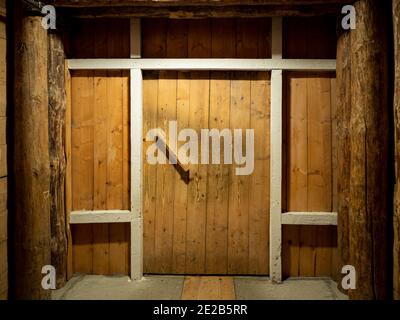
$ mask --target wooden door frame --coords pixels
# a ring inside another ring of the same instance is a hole
[[[67,204],[67,215],[70,224],[91,223],[130,223],[131,227],[130,254],[130,275],[133,280],[140,280],[143,276],[143,242],[142,183],[143,93],[143,70],[163,70],[252,71],[271,71],[271,105],[270,152],[271,161],[270,172],[270,278],[274,283],[282,282],[282,224],[297,225],[337,225],[337,212],[282,212],[281,194],[282,184],[282,90],[283,83],[282,76],[283,71],[336,71],[336,60],[324,59],[283,59],[282,52],[282,17],[273,17],[272,22],[272,32],[271,59],[192,59],[188,58],[172,59],[141,59],[141,34],[140,19],[132,18],[130,25],[130,45],[131,51],[130,58],[124,59],[67,59],[66,64],[68,70],[130,70],[130,126],[131,148],[131,210],[89,211],[72,211]],[[66,200],[70,199],[72,192],[68,176],[66,181]],[[67,149],[71,142],[66,140]],[[69,93],[71,88],[66,88]]]

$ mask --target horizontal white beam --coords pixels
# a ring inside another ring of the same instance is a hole
[[[283,213],[281,218],[282,224],[293,225],[337,225],[337,212],[287,212]]]
[[[119,70],[130,69],[155,70],[200,70],[253,71],[286,70],[291,71],[336,71],[336,60],[318,59],[71,59],[67,61],[69,70],[111,70],[115,69]]]
[[[70,217],[70,224],[78,224],[99,223],[128,223],[132,221],[132,213],[127,210],[107,210],[105,211],[75,211],[71,212]]]

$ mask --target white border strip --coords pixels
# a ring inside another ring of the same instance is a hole
[[[143,275],[143,227],[142,204],[142,125],[143,121],[142,102],[142,81],[143,83],[142,72],[140,69],[132,69],[130,78],[131,84],[131,109],[130,107],[131,119],[130,124],[131,136],[131,206],[133,217],[131,228],[131,278],[135,280],[140,280]]]
[[[337,225],[337,212],[287,212],[282,214],[281,218],[282,224],[293,225]]]
[[[69,224],[77,224],[98,223],[130,223],[132,220],[132,216],[130,211],[126,210],[102,210],[97,211],[72,211],[70,214],[70,219]]]
[[[300,71],[304,70],[309,71],[332,71],[336,70],[336,60],[320,59],[313,60],[299,59],[130,59],[68,59],[68,68],[71,70],[126,70],[131,69],[154,70],[200,70],[233,71],[264,71],[277,70]]]
[[[272,281],[278,283],[282,280],[281,247],[282,230],[281,221],[282,210],[281,207],[281,192],[282,170],[282,70],[273,70],[271,76],[271,118],[270,131],[270,158],[271,156],[270,169],[270,276]]]

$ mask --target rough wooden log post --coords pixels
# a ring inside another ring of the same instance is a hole
[[[400,0],[393,0],[392,8],[393,12],[394,44],[394,65],[395,69],[394,102],[394,117],[395,151],[395,183],[394,204],[393,229],[394,233],[393,252],[393,298],[399,300],[400,298]]]
[[[48,102],[47,57],[48,53],[47,32],[41,25],[41,17],[23,16],[20,7],[20,3],[18,0],[15,4],[15,15],[14,20],[15,34],[14,71],[15,75],[14,92],[14,152],[15,218],[15,294],[17,299],[48,299],[50,291],[42,289],[41,282],[43,276],[41,272],[43,266],[51,264],[50,243],[50,196],[49,192],[50,180],[50,174],[48,144]]]
[[[49,114],[49,146],[50,168],[50,195],[51,203],[50,207],[51,227],[51,261],[57,272],[57,288],[63,287],[66,281],[67,249],[66,226],[65,209],[65,195],[64,188],[66,168],[66,164],[64,142],[64,137],[66,106],[66,97],[64,75],[65,71],[64,64],[64,50],[62,41],[59,33],[49,33],[48,79]]]
[[[350,189],[349,226],[350,262],[355,267],[357,274],[357,288],[349,291],[349,298],[354,299],[384,299],[387,295],[387,279],[388,279],[386,258],[388,245],[387,238],[388,181],[388,143],[389,139],[388,124],[388,90],[387,49],[387,26],[384,20],[387,14],[385,7],[379,0],[361,0],[356,3],[357,22],[356,29],[351,31],[351,109],[350,132],[351,157],[350,174]]]
[[[339,290],[342,290],[341,280],[343,276],[341,272],[342,267],[348,264],[349,260],[349,212],[350,190],[350,161],[351,157],[349,132],[350,128],[351,100],[350,83],[351,85],[350,72],[351,68],[350,61],[350,32],[345,31],[339,34],[337,44],[337,127],[337,131],[338,151],[338,249],[339,255],[338,286]]]

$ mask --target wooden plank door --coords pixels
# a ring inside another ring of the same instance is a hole
[[[253,174],[246,176],[239,176],[235,174],[236,164],[191,164],[186,167],[190,170],[190,182],[186,184],[172,165],[168,164],[150,165],[146,159],[146,150],[153,142],[144,142],[144,191],[144,273],[175,274],[268,274],[269,204],[269,107],[270,81],[268,72],[187,72],[163,71],[145,73],[143,109],[144,117],[144,137],[151,128],[162,128],[168,136],[169,121],[173,120],[177,121],[178,131],[187,128],[195,130],[200,138],[202,129],[212,128],[219,129],[243,129],[243,141],[245,141],[245,129],[254,129],[255,141]],[[223,148],[221,148],[221,159],[223,160]],[[179,141],[178,148],[185,143]]]

